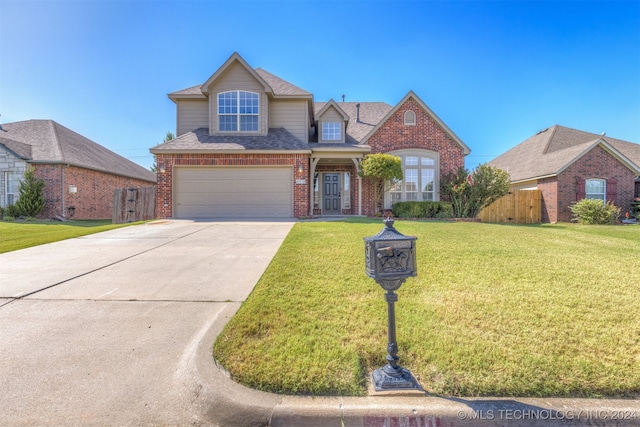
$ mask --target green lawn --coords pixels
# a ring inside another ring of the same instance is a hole
[[[0,253],[7,252],[67,239],[86,235],[121,227],[127,226],[132,224],[112,224],[110,220],[89,220],[64,222],[52,221],[17,221],[0,221]]]
[[[403,234],[417,236],[418,276],[407,280],[400,290],[396,311],[400,364],[410,369],[428,393],[446,396],[513,396],[640,397],[640,226],[583,226],[571,224],[532,226],[511,226],[475,223],[397,221],[395,226]],[[371,371],[386,364],[386,304],[383,290],[364,273],[364,246],[362,238],[376,234],[384,225],[379,221],[353,219],[345,222],[312,222],[296,224],[247,301],[216,340],[213,356],[241,383],[262,390],[288,394],[345,395],[366,395],[366,380]]]

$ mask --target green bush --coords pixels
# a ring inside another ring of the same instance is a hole
[[[640,220],[640,197],[636,197],[631,204],[631,213],[636,219]]]
[[[27,217],[35,217],[43,211],[45,206],[45,202],[43,193],[44,191],[45,181],[37,177],[34,173],[33,168],[25,172],[24,178],[20,183],[19,193],[20,193],[19,197],[15,205],[19,215]]]
[[[422,202],[414,201],[409,201],[407,202],[398,202],[393,205],[392,212],[394,217],[403,218],[448,218],[453,216],[453,210],[451,204],[447,202],[440,202],[426,201]]]
[[[614,224],[620,215],[620,208],[609,202],[605,203],[598,199],[582,199],[571,206],[570,209],[574,216],[573,221],[576,221],[581,224]]]
[[[19,216],[20,216],[17,209],[14,204],[10,204],[5,207],[2,217],[2,219],[8,220],[12,220]]]

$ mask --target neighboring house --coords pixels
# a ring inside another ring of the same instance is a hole
[[[595,198],[612,202],[624,212],[628,211],[634,196],[638,194],[638,177],[640,173],[640,145],[625,141],[555,125],[536,134],[487,164],[508,171],[511,177],[512,189],[540,189],[542,194],[542,208],[543,222],[571,221],[572,216],[570,205],[584,198]]]
[[[407,200],[439,200],[439,179],[464,164],[464,158],[471,150],[411,91],[395,107],[382,102],[315,102],[312,94],[260,68],[254,69],[235,52],[204,84],[168,94],[177,107],[176,138],[149,150],[157,157],[158,190],[157,215],[163,218],[276,217],[306,217],[316,215],[375,215],[371,183],[358,177],[358,165],[366,154],[383,152],[396,155],[402,159],[405,178],[386,198],[385,207],[389,208],[393,202]]]
[[[27,168],[34,167],[34,174],[45,181],[44,195],[46,204],[42,217],[62,216],[77,219],[104,219],[112,217],[114,192],[115,188],[155,186],[155,174],[94,142],[51,120],[29,120],[3,124],[0,133],[0,206],[4,207],[17,201],[19,194],[19,185]]]

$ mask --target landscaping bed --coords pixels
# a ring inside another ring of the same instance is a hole
[[[640,227],[558,225],[510,226],[478,223],[398,221],[395,226],[403,234],[417,236],[418,277],[408,279],[400,289],[396,312],[400,364],[410,369],[427,392],[445,396],[503,396],[640,397],[640,311],[638,307],[640,259]],[[341,222],[313,222],[296,224],[249,298],[215,341],[214,356],[238,382],[261,390],[290,394],[335,395],[365,395],[369,372],[386,364],[387,314],[383,290],[364,273],[364,237],[374,235],[384,227],[381,220],[353,219]]]

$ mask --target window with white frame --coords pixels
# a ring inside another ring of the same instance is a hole
[[[218,105],[219,131],[224,132],[256,132],[259,128],[259,94],[245,91],[230,91],[218,93]]]
[[[322,140],[341,140],[341,126],[340,122],[322,122]]]
[[[407,125],[415,125],[416,123],[416,117],[415,112],[411,110],[407,110],[404,114],[404,124]]]
[[[5,206],[12,204],[14,204],[15,200],[14,185],[14,181],[13,172],[5,172],[5,198],[4,203],[5,201]]]
[[[393,204],[403,201],[438,201],[438,195],[437,174],[438,158],[437,154],[426,150],[401,150],[403,151],[391,152],[390,154],[400,157],[402,162],[403,176],[403,180],[394,184],[389,191],[388,202],[386,207],[390,208]]]
[[[606,181],[603,179],[587,179],[585,182],[585,198],[590,199],[597,199],[606,202]]]

